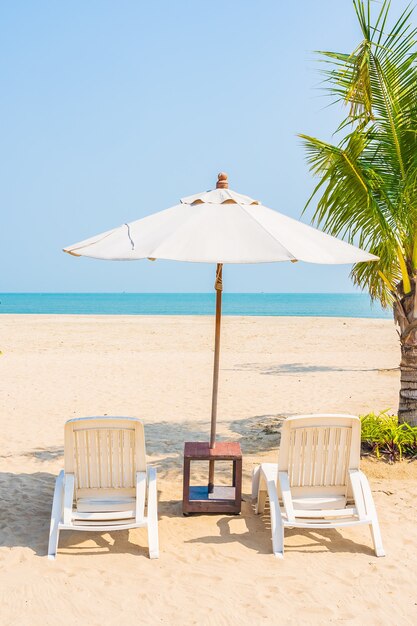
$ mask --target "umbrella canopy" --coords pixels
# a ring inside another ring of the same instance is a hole
[[[379,258],[356,247],[264,206],[258,201],[228,189],[227,175],[220,172],[215,190],[200,193],[183,198],[177,205],[133,222],[128,223],[65,248],[64,251],[75,256],[83,256],[106,260],[117,260],[160,259],[217,264],[215,287],[216,291],[216,319],[211,422],[210,448],[215,448],[219,365],[222,280],[222,268],[224,263],[264,263],[286,261],[302,261],[325,264],[350,264],[366,261],[373,261]],[[214,462],[210,461],[209,492],[213,490]]]
[[[219,188],[181,199],[180,203],[172,207],[67,247],[64,251],[74,255],[107,260],[163,259],[181,261],[213,263],[263,263],[285,261],[304,261],[312,263],[339,264],[376,260],[375,256],[265,206],[258,201],[225,188]]]

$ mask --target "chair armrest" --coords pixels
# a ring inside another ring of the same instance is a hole
[[[287,518],[288,522],[295,521],[295,517],[291,491],[288,474],[287,472],[279,471],[278,474],[278,479],[281,490],[282,498],[283,503]]]
[[[148,518],[152,514],[156,514],[157,508],[157,470],[153,467],[148,467],[147,470],[148,492]]]
[[[74,474],[70,473],[65,473],[64,480],[64,513],[63,517],[64,521],[64,524],[68,525],[71,524],[72,518],[73,505],[75,485],[75,478]]]
[[[147,480],[147,476],[146,472],[136,472],[136,522],[140,522],[144,519],[145,511],[146,489]]]

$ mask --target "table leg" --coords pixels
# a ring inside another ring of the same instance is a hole
[[[190,462],[191,462],[189,458],[184,458],[183,482],[183,512],[186,513],[188,512],[189,495],[190,475]]]
[[[208,493],[213,493],[214,487],[214,460],[210,460],[209,463],[209,474],[208,489]]]
[[[235,472],[235,502],[240,512],[241,504],[242,482],[242,459],[238,459],[234,462],[236,463]]]

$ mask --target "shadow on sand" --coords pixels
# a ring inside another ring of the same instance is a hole
[[[242,505],[242,516],[247,529],[246,532],[233,532],[236,516],[225,516],[217,521],[217,526],[221,535],[209,535],[192,539],[185,543],[220,545],[237,542],[249,549],[255,551],[259,554],[272,554],[269,510],[266,507],[265,514],[256,516],[247,495]],[[334,529],[316,529],[312,530],[300,529],[285,529],[285,552],[308,553],[315,552],[350,553],[359,553],[373,556],[374,552],[371,547],[346,538]],[[299,538],[297,545],[287,545],[294,536]]]
[[[37,472],[30,474],[16,474],[8,472],[0,472],[0,547],[26,547],[31,549],[39,556],[46,556],[47,552],[52,501],[56,475],[45,472]],[[129,531],[122,530],[117,532],[107,533],[64,531],[60,535],[59,550],[68,554],[97,554],[97,549],[114,554],[121,553],[130,553],[138,555],[148,556],[146,530],[141,531],[144,537],[143,546],[129,541]],[[159,497],[158,509],[159,519],[182,516],[181,511],[181,501],[164,501]],[[93,540],[96,545],[93,549],[89,546],[85,547],[79,544],[86,540]]]
[[[393,373],[400,371],[398,367],[394,368],[375,368],[348,366],[336,366],[314,365],[309,365],[301,363],[290,363],[278,365],[271,365],[255,363],[246,363],[242,364],[238,364],[227,371],[245,371],[256,372],[263,375],[282,375],[318,373],[337,372],[366,372]]]
[[[40,556],[46,556],[48,541],[51,510],[56,474],[42,471],[31,473],[0,472],[0,546],[15,547],[28,547]],[[154,424],[150,423],[145,425],[148,462],[157,469],[159,485],[170,474],[178,477],[178,501],[164,501],[159,498],[159,518],[183,516],[180,502],[182,487],[181,482],[183,441],[192,440],[206,441],[209,435],[194,423],[174,424],[167,421],[162,421]],[[61,533],[59,547],[60,551],[72,554],[96,554],[100,548],[111,553],[127,553],[148,555],[146,536],[146,530],[142,530],[144,539],[143,547],[129,541],[129,531],[121,531],[110,533],[82,533],[67,531]],[[24,457],[30,457],[39,461],[41,466],[60,459],[64,466],[64,448],[58,447],[36,448],[23,454]],[[85,547],[79,544],[86,539],[95,541],[97,548]]]
[[[56,474],[41,471],[32,473],[0,472],[0,547],[29,547],[39,556],[46,556],[52,501]],[[182,454],[184,441],[206,441],[209,433],[194,423],[172,424],[166,420],[145,426],[148,460],[158,471],[159,487],[163,486],[163,479],[178,482],[178,499],[164,500],[159,497],[158,510],[159,519],[180,518],[187,525],[187,518],[183,518],[181,498],[182,494]],[[247,493],[242,504],[242,517],[247,529],[245,533],[233,532],[235,516],[224,516],[216,521],[220,533],[192,539],[189,543],[202,543],[219,544],[239,542],[249,549],[266,554],[271,552],[269,516],[255,516]],[[67,554],[129,553],[148,557],[146,530],[141,530],[140,545],[133,543],[128,530],[109,533],[79,533],[75,531],[66,531],[61,534],[59,550]],[[244,454],[258,453],[269,450],[277,450],[279,445],[280,429],[284,417],[280,415],[260,415],[233,421],[229,424],[230,430],[238,435]],[[345,539],[335,530],[316,531],[288,530],[286,534],[287,539],[296,534],[309,540],[305,544],[287,547],[287,551],[308,551],[313,547],[317,552],[317,544],[324,551],[373,553],[369,547]],[[24,456],[32,456],[41,463],[47,463],[64,457],[62,446],[48,449],[37,449],[27,452]],[[249,462],[244,470],[245,480],[251,480]],[[95,547],[81,545],[85,540],[94,541]],[[214,520],[209,516],[207,523],[209,533]]]
[[[28,547],[38,556],[47,556],[47,551],[50,517],[55,475],[44,472],[38,472],[31,474],[15,474],[7,473],[0,473],[0,498],[2,505],[0,512],[0,547]],[[184,542],[217,545],[239,542],[248,549],[261,554],[271,554],[271,548],[269,515],[255,516],[248,494],[244,496],[241,516],[223,516],[216,521],[221,536],[213,533]],[[128,530],[121,530],[116,532],[90,533],[71,531],[61,532],[59,550],[64,555],[130,554],[148,558],[146,531],[142,528],[141,533],[140,544],[131,541],[132,536]],[[335,530],[316,531],[296,530],[286,530],[286,539],[296,535],[303,537],[303,543],[296,546],[286,546],[286,552],[307,552],[320,547],[320,551],[341,552],[358,552],[372,555],[373,551],[368,546],[356,543],[343,537]],[[180,518],[186,525],[188,519],[182,516],[181,500],[162,500],[159,496],[158,511],[159,519]],[[247,529],[244,533],[232,531],[236,520],[243,520]],[[207,527],[209,531],[214,521],[212,516],[207,516]],[[81,545],[86,540],[94,542],[94,547]]]

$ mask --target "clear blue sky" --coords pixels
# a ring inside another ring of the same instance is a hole
[[[228,171],[232,189],[259,198],[266,205],[299,219],[313,185],[297,135],[299,131],[329,140],[342,112],[336,107],[328,108],[318,88],[320,81],[314,49],[352,51],[361,38],[351,0],[300,0],[291,2],[240,0],[76,0],[70,1],[19,0],[0,3],[1,130],[0,153],[0,291],[210,291],[213,286],[213,266],[147,261],[116,263],[74,258],[60,252],[63,246],[175,204],[180,197],[213,187],[218,171]],[[348,268],[282,263],[225,268],[225,288],[229,291],[323,291],[352,292]],[[407,3],[395,0],[392,14],[397,14]]]

